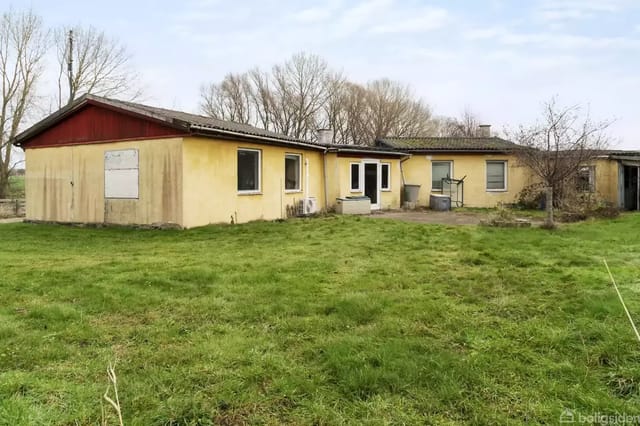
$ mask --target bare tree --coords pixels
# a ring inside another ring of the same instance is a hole
[[[253,100],[251,83],[247,74],[228,74],[220,84],[213,84],[201,87],[201,108],[204,113],[210,116],[225,120],[233,121],[244,124],[254,124],[255,117],[252,104]]]
[[[478,136],[478,130],[480,122],[476,114],[468,107],[466,107],[460,116],[456,118],[444,118],[441,123],[440,134],[441,136],[464,137],[474,137]]]
[[[31,11],[19,12],[10,11],[3,14],[0,29],[0,74],[2,89],[2,97],[0,107],[0,198],[7,197],[9,190],[9,177],[14,166],[12,162],[12,148],[11,141],[17,135],[18,131],[34,105],[36,88],[37,83],[43,71],[43,59],[48,46],[48,32],[44,29],[41,18]]]
[[[515,134],[511,135],[514,140],[524,148],[517,151],[520,160],[524,165],[529,167],[545,186],[547,215],[546,224],[550,227],[554,227],[554,209],[555,199],[567,182],[573,182],[582,167],[601,153],[609,145],[609,140],[605,132],[610,125],[610,121],[593,122],[588,112],[584,112],[582,107],[578,105],[566,107],[558,105],[557,99],[553,98],[544,104],[542,116],[539,122],[530,126],[521,126]]]
[[[358,109],[354,110],[349,125],[354,127],[360,133],[360,143],[354,139],[354,143],[365,144],[371,144],[378,138],[386,136],[423,136],[433,134],[435,128],[430,108],[422,101],[416,99],[409,86],[387,79],[383,79],[369,82],[364,89],[364,105],[359,105]],[[364,120],[358,124],[357,119]]]
[[[254,68],[248,72],[248,77],[251,83],[252,90],[251,90],[250,94],[255,114],[254,125],[267,129],[272,129],[272,112],[275,107],[275,100],[270,85],[270,77],[268,73],[264,72],[257,68]]]
[[[348,100],[346,95],[349,89],[349,83],[341,76],[333,76],[327,83],[327,88],[331,92],[322,108],[321,117],[319,121],[319,127],[334,129],[332,143],[341,142],[347,139],[348,119],[345,106]]]
[[[326,62],[316,55],[296,54],[288,61],[281,65],[274,66],[269,74],[258,69],[254,69],[244,74],[229,74],[219,83],[201,86],[201,110],[206,114],[213,117],[258,126],[301,139],[314,137],[314,132],[322,119],[321,114],[326,104],[337,88],[336,82],[340,81],[340,75],[331,71]]]
[[[209,116],[253,125],[301,139],[314,140],[319,127],[330,127],[334,129],[334,142],[365,145],[373,143],[378,136],[411,136],[433,134],[435,128],[430,109],[424,102],[416,99],[408,86],[386,79],[373,81],[364,86],[346,81],[342,73],[331,70],[326,62],[318,56],[301,53],[294,56],[283,64],[274,66],[270,73],[254,69],[245,74],[237,75],[229,74],[220,82],[201,87],[201,110]]]
[[[103,96],[125,96],[132,100],[141,96],[137,74],[130,66],[131,58],[125,46],[115,39],[109,38],[104,32],[92,27],[83,27],[77,26],[60,28],[54,32],[54,39],[59,67],[58,88],[58,106],[61,107],[71,102],[81,94],[91,93]]]

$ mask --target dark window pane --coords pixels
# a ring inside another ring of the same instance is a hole
[[[381,185],[382,189],[389,189],[389,165],[387,164],[382,164],[381,167]]]
[[[285,190],[300,190],[300,157],[297,155],[286,155],[285,160]]]
[[[595,188],[595,167],[591,166],[589,167],[582,167],[579,172],[577,178],[577,190],[584,192],[594,192]]]
[[[352,164],[351,167],[351,189],[359,189],[360,175],[359,177],[360,171],[360,165],[358,164]]]
[[[238,150],[238,191],[259,191],[259,151],[254,151]]]

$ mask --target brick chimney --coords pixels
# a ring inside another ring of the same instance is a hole
[[[478,128],[478,137],[491,137],[491,125],[485,124],[480,124]]]
[[[325,129],[317,129],[317,141],[319,144],[328,145],[333,143],[334,132],[333,129],[327,128]]]

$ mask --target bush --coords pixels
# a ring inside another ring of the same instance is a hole
[[[536,183],[526,187],[519,193],[517,203],[518,207],[522,209],[540,209],[545,196],[544,191],[543,192],[544,186],[540,183]]]
[[[614,218],[620,216],[620,209],[614,206],[609,203],[600,206],[593,210],[593,217],[602,218]]]
[[[609,202],[600,198],[594,193],[585,193],[576,191],[565,195],[562,201],[562,210],[558,217],[561,222],[575,222],[585,220],[589,218],[616,218],[620,213],[619,209]]]
[[[497,210],[489,215],[486,221],[481,221],[481,224],[485,226],[500,227],[529,227],[532,225],[529,221],[521,219],[517,219],[514,214],[510,209],[499,207]]]

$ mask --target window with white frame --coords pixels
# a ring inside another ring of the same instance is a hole
[[[507,191],[507,161],[487,161],[486,166],[486,187],[487,191]]]
[[[261,164],[261,151],[253,149],[238,149],[237,156],[237,188],[239,193],[255,193],[260,191],[261,178],[260,174]]]
[[[442,191],[443,187],[443,179],[452,177],[452,161],[432,161],[432,191]]]
[[[577,190],[583,192],[595,192],[595,166],[584,166],[580,168],[577,177]]]
[[[293,192],[300,191],[301,189],[301,155],[297,154],[285,154],[285,190]]]
[[[139,199],[139,153],[137,149],[128,149],[122,150],[106,151],[104,155],[104,190],[105,198],[112,199]]]
[[[361,170],[361,163],[350,163],[350,186],[351,192],[361,192],[360,182]]]
[[[392,166],[388,163],[381,163],[380,168],[381,166],[381,190],[386,190],[386,191],[390,190],[390,166]]]

